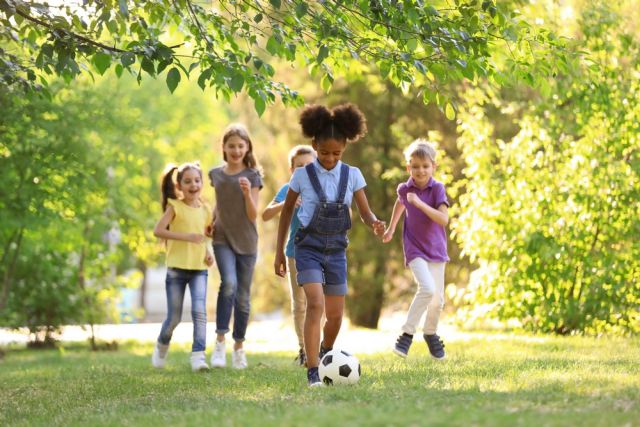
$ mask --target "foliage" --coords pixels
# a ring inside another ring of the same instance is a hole
[[[77,92],[59,91],[58,98],[62,101],[54,103],[35,97],[21,100],[14,96],[3,97],[3,115],[0,125],[5,136],[1,142],[2,157],[0,157],[5,184],[0,191],[2,218],[1,242],[3,250],[2,277],[2,322],[10,326],[27,326],[35,333],[43,327],[48,335],[62,324],[73,322],[101,322],[111,317],[103,297],[117,288],[114,267],[130,253],[125,245],[120,251],[113,250],[120,242],[108,238],[109,234],[122,230],[134,236],[143,224],[131,222],[128,213],[136,209],[139,191],[148,192],[143,186],[124,191],[129,175],[143,176],[144,165],[132,152],[144,145],[127,143],[136,133],[129,126],[111,127],[112,121],[129,121],[124,110],[119,113],[79,87]]]
[[[223,0],[206,7],[189,0],[155,1],[133,0],[107,1],[88,0],[72,5],[56,6],[19,0],[0,0],[0,40],[4,41],[0,74],[4,85],[47,91],[49,76],[58,75],[69,81],[84,72],[103,74],[110,68],[119,76],[128,71],[140,81],[145,73],[155,78],[166,72],[166,84],[171,92],[186,78],[196,80],[200,88],[213,87],[218,95],[228,100],[234,94],[245,92],[253,99],[256,111],[260,114],[279,97],[286,105],[299,105],[302,101],[297,91],[280,82],[273,64],[273,58],[281,58],[295,66],[306,67],[311,74],[321,77],[322,89],[329,90],[336,76],[347,74],[352,63],[375,64],[381,77],[428,102],[434,102],[452,119],[456,111],[448,96],[449,83],[487,78],[500,84],[514,78],[535,86],[555,72],[556,63],[564,58],[563,43],[548,31],[531,26],[507,3],[484,0],[437,1],[353,0],[335,2]],[[495,60],[498,51],[509,51],[507,61]],[[14,46],[25,47],[27,55],[11,52]]]
[[[455,228],[458,240],[468,255],[480,264],[464,297],[468,303],[476,305],[476,315],[518,320],[526,329],[564,333],[640,332],[640,245],[636,237],[640,229],[637,213],[640,206],[640,127],[640,109],[634,101],[640,94],[640,86],[636,77],[640,71],[640,53],[637,36],[625,30],[625,16],[603,2],[581,9],[577,28],[583,35],[582,46],[590,51],[589,60],[573,63],[574,72],[550,83],[552,95],[528,99],[515,99],[503,93],[485,96],[479,91],[474,91],[462,116],[460,145],[468,164],[462,184],[466,187]],[[494,123],[512,119],[517,128],[509,135],[496,130]],[[494,109],[499,108],[500,116],[495,118]]]
[[[279,353],[248,353],[250,368],[244,371],[221,369],[199,374],[192,373],[188,364],[189,347],[172,345],[166,370],[154,370],[148,365],[152,345],[135,343],[120,347],[122,351],[91,353],[67,345],[60,350],[39,351],[8,350],[0,366],[0,423],[26,425],[121,425],[152,426],[160,424],[201,425],[224,416],[226,425],[261,426],[319,426],[334,425],[367,426],[434,425],[539,426],[541,418],[550,426],[590,426],[633,425],[640,416],[640,377],[637,364],[640,355],[638,339],[590,339],[579,337],[532,337],[478,334],[471,334],[458,340],[447,341],[448,363],[433,363],[423,344],[415,342],[408,364],[390,353],[364,354],[356,352],[362,365],[362,378],[357,385],[307,390],[304,370],[292,365],[290,355]],[[394,339],[371,333],[369,342]]]

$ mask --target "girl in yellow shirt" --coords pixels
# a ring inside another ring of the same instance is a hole
[[[154,228],[154,235],[166,240],[166,254],[167,274],[166,278],[167,316],[163,323],[152,357],[152,365],[157,368],[164,368],[172,333],[181,320],[185,289],[189,286],[192,302],[192,318],[194,329],[191,359],[191,366],[193,371],[209,370],[205,357],[206,343],[206,300],[208,269],[213,263],[213,256],[209,249],[209,245],[205,236],[205,229],[212,221],[212,210],[200,200],[202,188],[202,171],[197,163],[185,163],[178,167],[170,165],[165,172],[162,179],[162,205],[164,213]]]

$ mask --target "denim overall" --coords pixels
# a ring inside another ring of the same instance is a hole
[[[348,165],[342,164],[338,189],[338,196],[335,202],[328,201],[326,195],[321,186],[313,164],[309,164],[305,167],[311,183],[319,199],[319,203],[308,225],[298,230],[295,235],[295,256],[298,273],[298,281],[300,285],[311,282],[320,282],[334,289],[329,291],[325,288],[325,293],[341,295],[346,294],[346,249],[348,245],[347,231],[351,228],[351,221],[349,208],[344,202],[347,189],[350,169]]]

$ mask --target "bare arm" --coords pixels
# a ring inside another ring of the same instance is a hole
[[[262,220],[264,221],[268,221],[281,212],[284,205],[284,201],[280,202],[276,202],[272,200],[267,207],[263,210],[262,215]]]
[[[255,222],[257,218],[257,209],[259,197],[259,187],[252,187],[249,179],[245,177],[240,177],[239,182],[240,188],[244,197],[246,213],[251,222]]]
[[[370,209],[367,198],[365,192],[363,188],[354,193],[354,199],[358,208],[360,215],[361,220],[367,225],[371,227],[376,235],[382,235],[384,231],[385,222],[378,220],[374,213]]]
[[[175,232],[167,229],[168,225],[175,216],[175,212],[172,206],[168,205],[163,215],[157,223],[154,229],[154,235],[159,238],[166,239],[186,241],[196,243],[202,243],[205,239],[204,230],[202,230],[202,234]]]
[[[391,219],[390,224],[386,230],[383,236],[383,242],[388,243],[392,238],[398,223],[401,217],[405,211],[404,205],[400,202],[399,198],[397,198],[394,205]]]
[[[287,235],[299,193],[297,193],[291,189],[289,189],[281,211],[278,229],[276,253],[274,264],[274,268],[276,275],[283,277],[286,273],[286,259],[284,251],[284,247]]]
[[[448,209],[447,205],[443,203],[436,209],[430,206],[422,201],[413,193],[408,193],[407,198],[408,202],[412,204],[422,211],[429,218],[438,224],[445,227],[448,223]]]

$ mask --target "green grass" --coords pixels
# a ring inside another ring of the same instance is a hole
[[[244,371],[220,370],[197,374],[190,372],[187,347],[172,348],[167,370],[154,370],[148,362],[152,344],[126,343],[119,351],[92,353],[78,346],[46,351],[10,349],[0,361],[0,425],[127,425],[304,426],[324,425],[339,426],[436,426],[440,425],[541,426],[613,426],[640,425],[640,339],[604,339],[475,335],[471,340],[447,342],[448,360],[436,363],[428,357],[422,342],[415,342],[409,359],[403,361],[392,354],[360,355],[363,376],[357,385],[308,389],[304,370],[292,364],[293,353],[249,354],[250,368]]]

